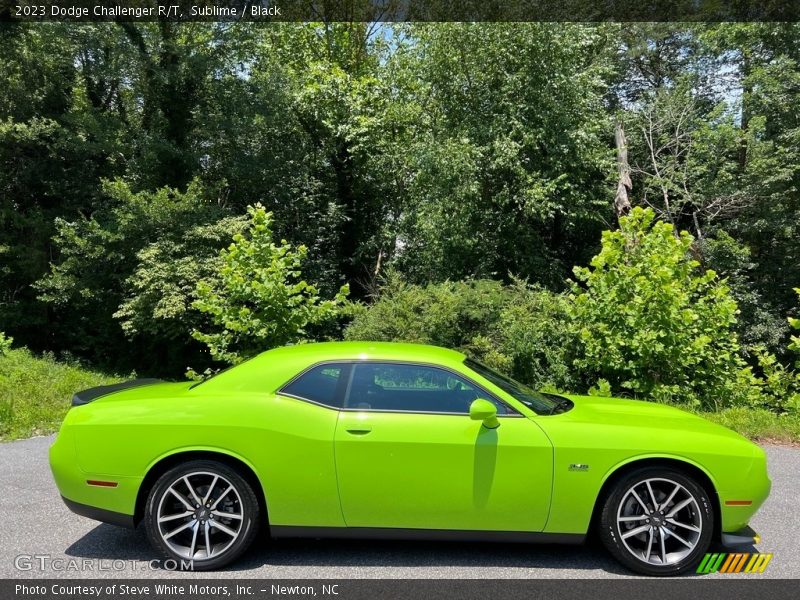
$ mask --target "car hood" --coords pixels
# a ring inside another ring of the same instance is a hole
[[[750,442],[737,433],[723,426],[716,424],[697,415],[666,404],[645,401],[606,397],[571,395],[561,394],[575,404],[571,410],[553,417],[570,421],[624,427],[679,431],[683,433],[693,432]]]

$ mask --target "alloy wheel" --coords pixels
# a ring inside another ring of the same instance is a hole
[[[703,518],[697,498],[682,484],[667,478],[648,478],[637,482],[625,491],[618,506],[616,517],[618,532],[623,545],[634,558],[653,566],[663,566],[674,565],[682,561],[694,551],[700,541],[703,530]]]
[[[231,547],[241,535],[245,520],[244,507],[239,491],[227,478],[219,474],[205,471],[193,471],[178,478],[168,486],[161,496],[157,510],[158,533],[163,543],[177,555],[195,561],[204,561],[219,557]]]

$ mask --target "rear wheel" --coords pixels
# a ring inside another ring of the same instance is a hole
[[[177,562],[178,567],[195,570],[209,570],[223,567],[238,558],[251,544],[257,534],[259,521],[259,504],[253,488],[238,472],[224,464],[212,461],[199,460],[185,463],[168,471],[159,478],[149,494],[144,517],[146,533],[154,548]]]
[[[714,530],[714,512],[708,494],[697,482],[680,471],[666,468],[643,468],[629,474],[619,481],[606,500],[601,514],[600,537],[613,556],[624,565],[639,573],[658,576],[675,575],[694,567],[708,550]]]

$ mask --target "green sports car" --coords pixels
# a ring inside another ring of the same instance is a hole
[[[736,433],[670,406],[630,400],[545,394],[533,390],[456,351],[415,344],[347,342],[298,345],[271,350],[200,383],[138,380],[78,392],[50,453],[51,470],[64,501],[77,514],[128,527],[143,525],[153,546],[181,566],[198,570],[221,568],[243,554],[263,526],[274,537],[344,537],[580,543],[594,526],[612,555],[635,572],[651,575],[674,575],[697,565],[711,544],[757,544],[758,536],[746,525],[770,491],[764,450]]]

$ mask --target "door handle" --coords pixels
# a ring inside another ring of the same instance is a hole
[[[371,432],[372,428],[367,425],[359,425],[359,426],[345,429],[347,432],[353,435],[365,435]]]

